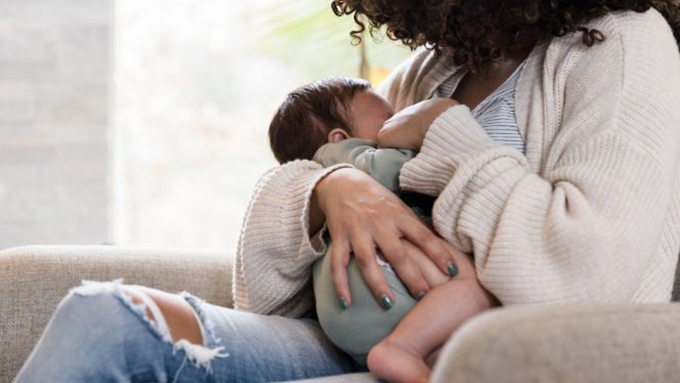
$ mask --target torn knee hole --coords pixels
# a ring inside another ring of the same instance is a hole
[[[144,308],[147,319],[151,322],[155,324],[161,334],[167,334],[168,339],[172,341],[172,336],[164,316],[163,315],[155,301],[145,292],[128,286],[123,289],[123,294],[135,304],[140,305]]]
[[[191,343],[198,345],[203,345],[207,343],[206,337],[201,319],[193,306],[184,299],[178,297],[175,304],[163,301],[158,301],[155,299],[161,299],[148,292],[143,288],[129,288],[128,294],[132,296],[131,301],[136,304],[140,304],[141,308],[146,308],[145,312],[148,320],[155,323],[161,333],[167,333],[170,340],[178,342],[184,339]],[[173,336],[169,333],[173,332],[177,336]]]
[[[228,357],[229,353],[221,353],[225,347],[218,347],[211,349],[203,345],[205,341],[203,327],[200,319],[194,308],[189,305],[190,309],[199,328],[201,340],[197,343],[193,343],[186,339],[179,339],[173,342],[170,330],[164,317],[157,304],[146,292],[131,288],[127,292],[131,297],[131,301],[136,304],[142,304],[146,306],[147,319],[152,320],[154,317],[156,325],[161,333],[167,334],[169,340],[173,345],[173,354],[177,353],[181,349],[186,356],[187,360],[191,361],[194,365],[204,367],[209,373],[211,370],[211,361],[217,357]],[[153,317],[149,318],[149,311]]]
[[[148,319],[154,323],[156,323],[155,314],[149,306],[148,300],[151,298],[146,294],[134,289],[129,287],[125,287],[122,291],[123,295],[136,305],[142,306],[145,308],[145,312]]]

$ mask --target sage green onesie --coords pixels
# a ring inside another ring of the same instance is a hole
[[[321,325],[325,333],[335,345],[350,355],[360,364],[365,366],[367,354],[372,347],[387,336],[414,306],[416,302],[388,264],[379,259],[379,263],[383,268],[386,280],[395,295],[394,306],[388,310],[382,309],[368,287],[354,258],[350,260],[348,268],[348,279],[352,300],[351,306],[345,309],[341,307],[333,284],[331,268],[331,258],[327,253],[313,264],[313,281],[317,314]],[[403,165],[415,156],[415,152],[398,149],[377,149],[375,141],[356,139],[347,139],[338,143],[326,144],[317,151],[314,157],[315,161],[326,167],[341,163],[348,163],[363,171],[392,191],[399,195],[399,174]],[[326,235],[326,243],[330,244],[330,238]]]

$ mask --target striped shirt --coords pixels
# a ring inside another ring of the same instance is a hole
[[[489,137],[498,142],[516,149],[524,154],[525,152],[525,144],[522,138],[517,122],[515,112],[515,93],[517,82],[524,64],[523,62],[508,79],[475,108],[471,112],[476,121],[484,128]],[[450,98],[453,94],[460,81],[461,77],[452,75],[437,88],[434,93],[434,97],[446,98]]]

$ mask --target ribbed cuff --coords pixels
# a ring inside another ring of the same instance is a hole
[[[439,196],[458,170],[468,161],[496,148],[509,149],[505,146],[492,140],[472,116],[468,107],[460,104],[445,111],[433,122],[424,139],[423,145],[419,154],[402,168],[400,176],[400,184],[402,189],[435,196]]]

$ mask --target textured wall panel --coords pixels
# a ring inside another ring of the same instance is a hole
[[[29,244],[72,243],[107,243],[109,230],[108,143],[109,65],[111,2],[102,0],[3,0],[0,6],[0,248]]]

